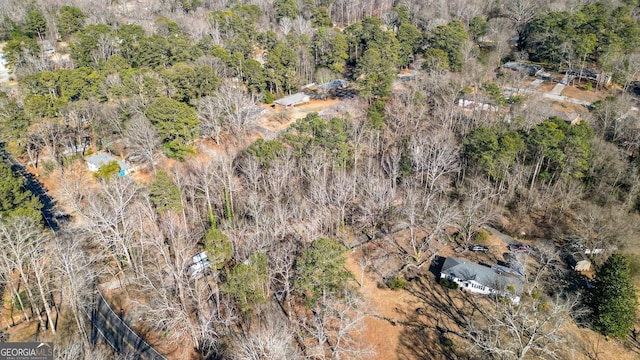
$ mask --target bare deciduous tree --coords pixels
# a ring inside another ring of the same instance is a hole
[[[460,207],[461,227],[460,232],[462,236],[461,239],[465,245],[469,245],[477,228],[490,223],[495,217],[492,202],[496,195],[492,186],[484,181],[480,180],[471,184],[470,189],[466,190],[466,199],[462,201]]]
[[[51,245],[54,252],[53,264],[58,274],[63,278],[60,291],[61,303],[67,305],[72,313],[75,320],[78,332],[81,334],[82,342],[86,351],[90,342],[90,338],[87,332],[87,308],[92,304],[92,300],[94,288],[100,268],[95,266],[98,259],[95,255],[83,248],[84,241],[77,241],[81,238],[80,234],[67,233],[56,235],[55,242]],[[67,307],[57,308],[57,311],[64,311]]]
[[[48,326],[51,332],[55,334],[55,325],[52,317],[51,300],[52,292],[47,283],[47,274],[51,268],[49,263],[45,263],[46,257],[42,256],[45,246],[49,239],[49,233],[42,230],[34,220],[23,217],[15,217],[0,223],[0,246],[4,268],[7,273],[17,272],[21,286],[15,287],[14,292],[22,308],[26,306],[22,301],[18,289],[23,288],[32,311],[38,319],[42,328]],[[47,319],[42,318],[40,306],[44,307]],[[36,287],[36,293],[33,292]]]
[[[535,260],[536,264],[531,270],[526,278],[527,284],[527,291],[530,297],[534,293],[557,287],[559,284],[557,276],[561,271],[562,267],[562,263],[560,259],[560,251],[552,244],[542,244],[535,247],[530,256]]]
[[[562,344],[566,342],[562,331],[564,323],[569,319],[577,304],[577,298],[562,299],[558,295],[553,302],[539,298],[525,298],[518,305],[501,299],[494,300],[491,304],[491,308],[470,320],[465,332],[467,338],[471,341],[473,348],[482,354],[496,356],[505,359],[516,359],[521,360],[534,353],[537,358],[558,359],[562,358]]]
[[[420,176],[422,180],[429,192],[433,192],[438,184],[447,187],[446,176],[459,170],[459,148],[455,142],[453,135],[446,128],[435,132],[431,132],[429,136],[416,136],[411,139],[411,146],[412,162],[415,170]]]
[[[158,155],[158,147],[161,143],[156,130],[146,117],[142,114],[134,116],[128,124],[125,130],[125,142],[130,152],[128,159],[135,163],[140,163],[150,167],[155,170],[155,165]]]
[[[220,134],[223,130],[235,135],[240,135],[250,127],[258,118],[263,110],[256,105],[260,99],[257,95],[247,92],[243,87],[227,84],[223,84],[217,92],[215,96],[202,98],[198,106],[198,112],[201,122],[202,131],[212,137],[218,144],[220,140]]]
[[[360,337],[364,330],[366,313],[363,301],[356,294],[346,291],[341,298],[328,298],[316,307],[309,318],[302,320],[300,324],[305,336],[310,337],[314,340],[315,344],[307,348],[308,356],[322,358],[336,359],[347,358],[366,358],[374,356],[374,351],[363,343]]]
[[[87,234],[91,234],[97,246],[104,248],[110,254],[120,270],[127,266],[131,266],[134,270],[140,262],[139,258],[133,256],[141,254],[133,249],[140,248],[139,235],[148,219],[144,218],[139,206],[140,188],[133,180],[127,177],[115,178],[103,182],[100,189],[89,189],[85,195],[86,199],[79,214],[82,218],[82,223],[79,224]]]
[[[283,315],[276,313],[277,309],[266,309],[260,315],[256,317],[250,328],[244,331],[241,329],[239,333],[234,335],[231,347],[233,351],[232,359],[237,360],[270,359],[275,360],[301,359],[302,358],[294,346],[293,338],[295,333]]]

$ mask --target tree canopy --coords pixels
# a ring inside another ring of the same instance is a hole
[[[629,12],[619,8],[615,9],[600,2],[585,6],[575,13],[553,11],[541,13],[525,24],[519,31],[519,48],[529,53],[529,59],[535,61],[546,62],[554,66],[564,66],[571,65],[572,57],[590,59],[598,62],[607,52],[620,50],[626,54],[636,50],[640,42],[640,25],[629,16]]]
[[[475,129],[468,134],[463,141],[464,155],[469,161],[470,165],[476,166],[493,178],[499,180],[504,179],[509,170],[517,161],[521,161],[524,165],[534,166],[534,180],[539,177],[546,181],[557,180],[564,177],[582,179],[589,168],[589,161],[591,154],[591,146],[590,141],[593,136],[593,131],[587,123],[582,123],[575,125],[570,125],[561,119],[554,117],[535,126],[527,132],[523,131],[507,131],[500,127],[482,127]]]
[[[239,263],[226,272],[226,283],[222,286],[222,291],[234,299],[242,313],[246,313],[250,311],[253,305],[257,303],[262,303],[266,301],[266,290],[265,288],[267,276],[267,256],[262,252],[257,252],[250,257],[246,263]]]
[[[190,144],[198,135],[199,121],[195,109],[184,103],[169,98],[161,97],[153,101],[146,109],[145,114],[147,117],[156,128],[159,136],[163,142],[164,149],[167,156],[182,159],[188,154],[192,152]]]
[[[149,189],[149,197],[151,201],[156,207],[157,211],[161,213],[169,210],[176,211],[182,210],[182,202],[180,190],[175,184],[169,174],[165,170],[161,170],[156,173],[156,176]]]
[[[429,49],[436,49],[444,51],[448,57],[449,67],[452,71],[460,71],[464,63],[463,60],[462,52],[464,44],[468,37],[463,24],[458,20],[453,20],[447,24],[436,26],[431,32],[428,38],[428,43]]]
[[[635,287],[631,277],[631,270],[629,261],[624,255],[616,253],[610,256],[607,260],[597,271],[594,283],[588,299],[592,312],[592,318],[595,329],[606,335],[622,339],[631,331],[636,322],[638,301]]]
[[[43,206],[37,197],[30,191],[25,188],[25,180],[21,177],[13,172],[9,167],[0,161],[0,217],[13,217],[17,216],[26,217],[37,221],[42,219],[41,210]]]
[[[343,254],[346,248],[329,239],[321,238],[314,241],[309,249],[304,250],[300,256],[296,265],[297,279],[295,284],[296,288],[305,298],[307,305],[312,306],[322,298],[329,296],[338,294],[347,289],[347,282],[352,275],[344,269],[345,259]]]

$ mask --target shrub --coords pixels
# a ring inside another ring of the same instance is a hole
[[[441,339],[441,343],[445,348],[449,348],[449,349],[453,348],[454,344],[452,340],[449,338],[445,336],[444,335]]]
[[[489,233],[483,230],[479,230],[475,232],[474,231],[473,239],[474,237],[474,242],[475,242],[479,244],[486,244],[489,238]]]
[[[510,104],[519,104],[523,102],[524,101],[524,97],[521,95],[512,95],[507,99],[507,103]]]
[[[439,282],[440,284],[446,288],[455,290],[459,287],[457,283],[451,280],[445,279],[441,279]]]
[[[626,256],[629,262],[631,276],[635,279],[639,279],[640,277],[640,255],[632,254]]]
[[[386,281],[387,286],[392,290],[405,289],[408,283],[407,280],[402,277],[394,277]]]
[[[95,178],[99,178],[108,179],[115,175],[119,173],[121,169],[117,161],[111,161],[106,164],[100,167],[98,171],[97,171],[93,174]]]
[[[265,91],[263,93],[263,97],[265,104],[271,104],[275,101],[275,97],[271,92]]]

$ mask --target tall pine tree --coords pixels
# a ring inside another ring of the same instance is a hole
[[[593,324],[595,329],[606,335],[621,339],[625,337],[633,327],[636,321],[636,311],[638,304],[636,289],[632,282],[630,264],[627,258],[621,254],[613,254],[607,260],[598,270],[595,281],[594,286],[589,295],[589,303],[593,311]]]

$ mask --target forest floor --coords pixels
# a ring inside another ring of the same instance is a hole
[[[562,90],[561,95],[571,98],[587,101],[592,103],[596,101],[601,100],[605,98],[609,92],[592,90],[587,90],[581,85],[576,85],[572,86],[567,86]]]
[[[544,81],[543,83],[539,85],[536,89],[537,92],[544,93],[548,93],[554,88],[556,84],[553,82],[548,81]]]

